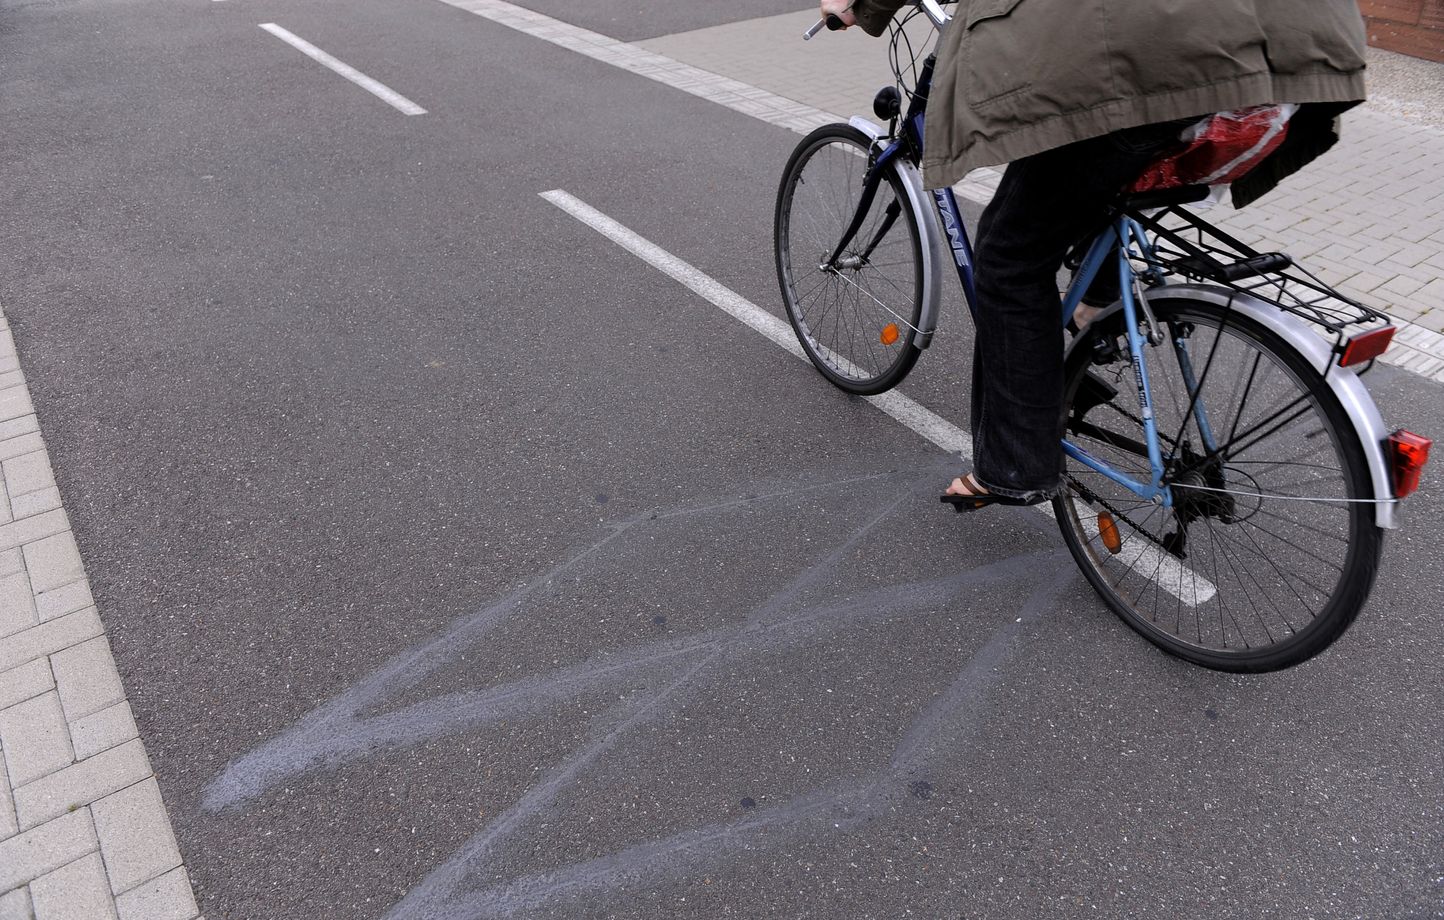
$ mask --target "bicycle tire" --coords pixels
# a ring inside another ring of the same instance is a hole
[[[1052,505],[1067,546],[1093,588],[1127,625],[1167,653],[1204,667],[1230,672],[1267,672],[1298,665],[1331,646],[1356,619],[1373,585],[1384,535],[1374,522],[1373,489],[1362,444],[1348,415],[1314,366],[1273,331],[1220,305],[1188,297],[1155,295],[1149,305],[1172,336],[1198,337],[1201,354],[1212,338],[1209,374],[1237,397],[1223,399],[1223,411],[1237,400],[1235,419],[1215,461],[1178,462],[1167,477],[1185,507],[1130,512],[1107,502],[1105,477],[1069,457],[1065,463],[1065,491]],[[1114,398],[1101,359],[1125,342],[1121,309],[1090,324],[1071,353],[1065,375],[1065,429],[1085,450],[1137,454],[1137,447],[1123,443],[1129,423],[1110,420],[1137,411],[1132,364],[1123,345]],[[1162,447],[1172,458],[1189,456],[1189,425],[1202,438],[1191,401],[1172,397],[1174,418],[1162,423],[1159,373],[1172,363],[1184,394],[1184,363],[1169,344],[1144,350],[1155,354],[1149,369]],[[1258,459],[1253,446],[1269,438],[1277,417],[1303,420],[1302,427],[1289,420],[1279,434],[1292,431],[1308,442],[1294,459]],[[1264,379],[1259,370],[1276,380],[1282,397],[1260,396],[1264,408],[1248,409],[1252,384]],[[1136,560],[1157,556],[1152,593],[1120,569],[1143,570]],[[1303,566],[1325,572],[1337,556],[1337,573],[1331,585],[1321,585],[1297,573]],[[1244,368],[1229,367],[1217,359],[1227,335],[1244,359]],[[1313,476],[1288,488],[1311,494],[1297,497],[1274,478],[1271,468],[1281,476]],[[1210,382],[1198,376],[1201,403],[1228,418],[1206,390]],[[1299,393],[1273,417],[1264,413],[1286,397],[1290,380]],[[1306,621],[1289,619],[1308,606],[1306,595],[1322,599]],[[1284,528],[1287,519],[1303,537],[1298,544],[1271,528]],[[1161,538],[1142,524],[1161,511]],[[1243,555],[1251,543],[1265,561],[1250,566]],[[1246,415],[1259,432],[1236,434]],[[1174,593],[1172,624],[1161,597]],[[1198,520],[1187,520],[1197,510],[1206,527],[1189,537]],[[1286,623],[1275,640],[1269,618]],[[1259,635],[1259,625],[1269,641],[1250,643],[1247,634]],[[1084,523],[1083,508],[1098,515],[1096,523]],[[1203,551],[1186,551],[1203,536]],[[1322,526],[1342,527],[1343,538]],[[1125,551],[1123,533],[1135,544]]]
[[[774,217],[774,249],[779,285],[788,319],[806,355],[828,382],[853,395],[874,395],[895,387],[913,367],[921,350],[916,341],[926,292],[920,218],[911,206],[896,167],[888,168],[864,224],[842,257],[850,265],[830,270],[823,264],[845,232],[860,200],[863,177],[871,161],[872,140],[857,128],[841,123],[819,127],[802,140],[789,158],[779,186]],[[885,219],[890,206],[900,209],[889,222]]]

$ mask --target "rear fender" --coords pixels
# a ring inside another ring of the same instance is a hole
[[[1351,369],[1334,365],[1331,344],[1315,332],[1310,324],[1254,297],[1225,288],[1191,284],[1176,284],[1147,289],[1149,299],[1180,297],[1227,307],[1269,329],[1291,346],[1320,373],[1354,425],[1361,441],[1375,498],[1386,499],[1375,504],[1375,524],[1381,528],[1394,529],[1398,528],[1397,501],[1393,499],[1392,472],[1384,447],[1389,432],[1375,403],[1357,374]],[[1068,350],[1068,361],[1083,360],[1083,355],[1074,356],[1074,345],[1086,337],[1078,336]],[[1106,309],[1099,319],[1121,309],[1121,302]]]

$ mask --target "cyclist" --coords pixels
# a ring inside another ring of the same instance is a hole
[[[942,499],[962,511],[994,504],[1034,504],[1061,490],[1063,357],[1057,275],[1070,245],[1098,230],[1112,201],[1153,161],[1179,143],[1180,130],[1213,113],[1276,103],[1299,103],[1282,146],[1233,187],[1234,205],[1241,208],[1335,143],[1337,114],[1364,100],[1365,32],[1356,0],[963,0],[940,40],[922,160],[925,183],[933,188],[954,184],[975,167],[1009,162],[995,197],[982,214],[975,249],[977,308],[971,420],[975,470],[951,481]],[[877,37],[907,0],[820,0],[820,10]]]

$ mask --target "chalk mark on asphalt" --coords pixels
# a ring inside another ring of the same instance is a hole
[[[560,899],[610,890],[637,879],[672,875],[687,866],[794,836],[836,832],[884,811],[896,797],[900,780],[968,751],[979,731],[988,693],[998,683],[1017,636],[1046,613],[1073,573],[1060,550],[1013,557],[968,571],[816,599],[859,548],[916,497],[920,483],[897,489],[898,474],[875,474],[635,517],[610,526],[599,538],[554,568],[460,621],[435,638],[395,657],[358,684],[304,716],[294,727],[232,762],[206,789],[202,805],[209,812],[242,807],[292,776],[328,769],[386,750],[545,710],[559,700],[583,691],[618,702],[593,727],[591,736],[405,895],[386,920],[473,920],[511,916]],[[562,792],[628,740],[627,735],[675,709],[722,671],[722,666],[869,620],[936,613],[979,589],[1031,590],[1020,610],[987,641],[901,734],[886,764],[864,776],[834,782],[733,820],[711,823],[548,872],[515,877],[497,885],[493,866],[512,837],[527,828]],[[374,716],[365,712],[407,691],[487,637],[489,632],[558,585],[564,576],[577,575],[656,521],[691,521],[704,528],[712,515],[750,505],[768,505],[846,486],[855,496],[885,481],[885,499],[870,508],[866,521],[846,532],[739,622],[677,639],[656,641],[486,690],[454,693]],[[641,679],[650,685],[644,693],[620,692],[634,690]],[[1038,571],[1057,573],[1039,584]]]

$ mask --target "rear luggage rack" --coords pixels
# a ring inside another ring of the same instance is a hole
[[[1293,259],[1285,253],[1273,252],[1245,258],[1229,263],[1224,263],[1205,255],[1181,258],[1174,263],[1175,268],[1186,274],[1194,275],[1218,282],[1226,283],[1282,271],[1293,266]]]
[[[1178,205],[1170,205],[1150,214],[1130,213],[1147,232],[1150,251],[1144,254],[1151,281],[1160,283],[1169,278],[1182,278],[1220,285],[1275,306],[1314,325],[1319,333],[1334,342],[1334,362],[1345,354],[1353,340],[1382,330],[1392,324],[1388,315],[1334,289],[1283,252],[1259,252]],[[1374,336],[1374,340],[1387,343],[1387,336]]]

